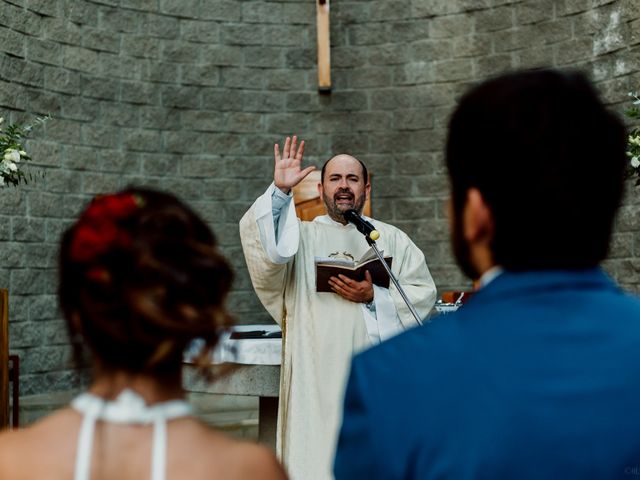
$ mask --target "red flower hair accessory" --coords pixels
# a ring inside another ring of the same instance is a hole
[[[129,233],[119,228],[118,221],[127,217],[145,203],[141,197],[131,194],[112,194],[95,198],[80,218],[76,227],[75,233],[71,243],[70,256],[73,261],[86,262],[90,261],[114,247],[126,248],[133,242]]]

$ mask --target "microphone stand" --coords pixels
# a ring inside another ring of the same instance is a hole
[[[386,270],[390,278],[400,294],[402,298],[412,314],[419,325],[423,325],[422,319],[420,317],[409,299],[385,260],[379,250],[375,241],[371,239],[369,235],[364,235],[367,242],[372,248],[376,254],[383,266]]]

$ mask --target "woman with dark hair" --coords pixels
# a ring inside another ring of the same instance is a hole
[[[204,362],[208,352],[217,342],[220,329],[231,322],[223,305],[232,280],[232,270],[217,249],[215,237],[205,223],[189,208],[171,195],[151,190],[134,188],[115,194],[96,198],[63,235],[60,254],[59,298],[73,346],[76,362],[92,366],[93,381],[88,391],[75,398],[70,406],[21,431],[0,434],[0,479],[153,479],[282,479],[287,477],[271,452],[260,446],[233,440],[209,428],[194,418],[181,385],[182,350],[196,337],[206,339],[200,357]]]

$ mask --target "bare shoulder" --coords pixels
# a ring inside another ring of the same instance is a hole
[[[287,475],[271,450],[261,445],[250,442],[237,440],[204,426],[208,430],[203,434],[201,445],[204,451],[209,452],[207,457],[212,464],[209,471],[225,472],[220,478],[231,479],[244,479],[249,478],[259,480],[287,480]],[[213,456],[211,452],[217,452]]]
[[[59,464],[59,460],[75,450],[75,438],[80,420],[78,415],[70,409],[65,409],[54,413],[31,426],[23,429],[9,430],[0,433],[0,478],[25,478],[29,471],[33,472],[38,466],[34,464],[33,459],[38,457],[40,465],[51,465],[51,461]]]
[[[236,442],[234,449],[234,456],[242,460],[240,464],[239,478],[251,478],[269,480],[274,480],[287,479],[287,476],[283,468],[272,451],[265,447],[254,443],[242,442]]]

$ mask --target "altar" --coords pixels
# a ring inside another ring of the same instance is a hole
[[[218,346],[212,354],[212,364],[219,367],[223,365],[229,366],[229,372],[212,382],[207,381],[199,376],[191,361],[194,352],[198,350],[201,343],[195,342],[185,353],[183,372],[183,385],[185,390],[189,392],[231,395],[253,396],[259,398],[259,441],[275,450],[277,426],[281,354],[281,338],[277,337],[281,329],[276,325],[241,325],[222,335]]]

